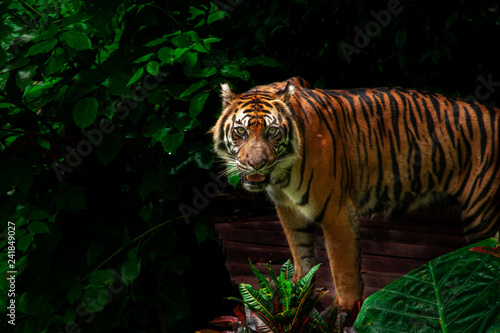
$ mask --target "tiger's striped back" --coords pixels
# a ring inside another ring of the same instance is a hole
[[[451,196],[461,204],[463,211],[463,220],[466,237],[471,241],[492,235],[500,219],[500,110],[491,106],[482,105],[476,102],[453,98],[448,98],[441,95],[397,88],[381,89],[358,89],[350,91],[319,90],[305,91],[303,96],[307,99],[324,100],[331,99],[329,105],[334,108],[325,107],[326,114],[319,116],[331,124],[332,132],[332,142],[342,142],[333,146],[346,161],[338,160],[345,166],[340,170],[334,167],[338,176],[346,177],[343,193],[353,197],[360,215],[380,214],[385,215],[414,209],[440,198],[444,193]]]

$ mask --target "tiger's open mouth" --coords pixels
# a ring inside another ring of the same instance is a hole
[[[255,192],[264,190],[267,186],[269,183],[269,176],[267,175],[256,174],[252,174],[250,175],[242,175],[243,184],[246,189],[250,191],[255,191]]]

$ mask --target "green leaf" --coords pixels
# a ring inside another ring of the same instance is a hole
[[[66,192],[66,196],[68,197],[68,201],[67,203],[70,209],[71,209],[75,211],[83,210],[87,208],[85,194],[84,196],[85,187],[81,186],[71,186]]]
[[[151,53],[149,53],[135,60],[133,63],[142,63],[148,61],[149,61],[154,54],[152,51]]]
[[[76,125],[81,128],[85,128],[93,124],[97,116],[98,104],[97,100],[93,97],[84,98],[79,100],[75,105],[73,111],[73,119]]]
[[[130,80],[130,76],[124,72],[117,69],[109,73],[106,79],[102,84],[107,87],[109,93],[113,95],[123,96],[127,96],[127,94],[130,94],[130,89],[127,89],[127,84]]]
[[[200,114],[209,95],[207,92],[203,92],[196,94],[191,100],[189,108],[189,113],[191,117],[195,118]]]
[[[27,228],[29,232],[36,233],[34,234],[45,233],[50,233],[50,231],[47,225],[44,223],[40,221],[34,221],[29,223]]]
[[[171,258],[166,262],[165,267],[170,271],[180,276],[184,274],[185,270],[192,265],[189,259],[186,255],[182,254],[176,254],[176,256],[172,258]]]
[[[35,76],[38,66],[36,65],[30,65],[18,71],[16,81],[17,84],[20,89],[25,89],[31,81],[34,76]]]
[[[91,49],[91,42],[87,35],[84,33],[77,31],[71,30],[65,32],[61,34],[60,39],[65,42],[69,46],[74,48],[78,50],[82,50]]]
[[[189,48],[192,44],[190,35],[187,33],[183,33],[176,36],[171,39],[171,43],[178,48],[185,49],[185,48]]]
[[[175,60],[174,51],[172,48],[168,47],[162,47],[158,52],[158,57],[162,62],[164,64],[173,64]]]
[[[309,287],[314,276],[314,275],[321,265],[322,264],[318,264],[313,267],[310,270],[307,274],[296,283],[296,292],[298,296],[299,299],[302,299],[307,291]]]
[[[165,36],[158,38],[153,40],[149,42],[144,45],[146,47],[152,47],[165,43],[169,39]]]
[[[446,21],[445,26],[446,30],[449,30],[450,26],[455,22],[459,15],[459,12],[455,12],[449,16]]]
[[[96,240],[96,241],[92,242],[90,246],[88,248],[86,255],[86,261],[88,266],[91,267],[96,263],[97,258],[101,255],[105,248],[104,244],[102,242]]]
[[[218,72],[216,68],[214,67],[208,67],[210,68],[205,68],[201,69],[197,72],[193,73],[194,77],[201,78],[203,78],[211,76],[217,73]]]
[[[318,310],[313,308],[309,314],[309,317],[313,319],[311,326],[319,330],[319,332],[324,333],[329,333],[330,331],[328,324],[318,311]]]
[[[36,43],[37,43],[41,41],[46,40],[53,38],[56,34],[60,32],[60,29],[58,25],[56,24],[52,24],[48,26],[48,27],[45,31],[35,38],[31,40]]]
[[[198,245],[201,245],[208,237],[210,233],[210,228],[206,223],[198,222],[195,226],[195,233]]]
[[[179,99],[183,99],[184,97],[188,96],[197,91],[208,84],[208,82],[204,80],[197,82],[190,85],[189,88],[184,91],[179,97]]]
[[[17,250],[21,251],[22,252],[26,252],[26,251],[33,240],[34,236],[34,234],[32,233],[28,233],[23,236],[16,242]]]
[[[159,71],[160,66],[158,62],[154,61],[149,61],[146,68],[147,72],[154,76],[157,76]]]
[[[32,211],[28,217],[29,220],[44,220],[49,218],[51,216],[46,212],[42,210],[36,209]]]
[[[258,291],[254,289],[251,285],[247,284],[239,284],[239,290],[245,304],[249,306],[251,310],[255,311],[260,312],[266,317],[270,319],[273,319],[272,313],[273,303],[264,299]]]
[[[99,146],[97,151],[97,155],[99,159],[103,164],[107,166],[119,153],[121,151],[123,142],[123,138],[118,135],[112,134],[105,136],[103,141]]]
[[[66,61],[65,57],[65,53],[63,49],[58,47],[55,50],[45,64],[45,75],[49,76],[55,73],[61,69],[65,63]]]
[[[253,66],[259,65],[269,67],[276,67],[283,66],[275,60],[262,55],[253,58],[246,62],[244,66],[248,67]]]
[[[121,279],[126,283],[131,283],[139,276],[141,264],[140,261],[134,260],[127,260],[122,266],[120,271]]]
[[[173,155],[181,145],[184,139],[184,132],[176,132],[178,133],[170,134],[166,134],[161,140],[162,145],[165,152],[166,152],[170,155]]]
[[[273,323],[274,319],[271,319],[265,316],[261,312],[257,312],[255,313],[251,313],[250,316],[252,319],[256,319],[253,317],[255,316],[261,320],[257,322],[257,332],[268,333],[279,333],[283,332],[277,329]]]
[[[398,30],[396,34],[396,38],[395,43],[398,48],[400,48],[405,45],[406,37],[407,33],[405,28],[402,28]]]
[[[91,284],[95,286],[103,286],[109,284],[112,279],[113,279],[114,275],[112,270],[110,269],[107,269],[103,270],[97,270],[93,272],[89,275],[88,279]]]
[[[283,275],[286,280],[291,281],[293,277],[293,275],[295,271],[294,267],[289,258],[282,266],[280,270],[280,274],[284,274]]]
[[[212,8],[211,12],[209,15],[207,19],[207,25],[209,25],[217,21],[224,19],[225,17],[229,17],[229,14],[226,12],[217,8],[216,10],[213,10],[213,7]],[[215,6],[213,3],[212,2],[212,6]]]
[[[233,77],[240,78],[243,80],[247,80],[251,77],[250,76],[249,72],[246,70],[240,70],[240,66],[236,64],[232,63],[224,65],[220,72],[223,76],[228,77]]]
[[[41,42],[39,42],[34,45],[28,50],[27,55],[35,55],[41,53],[46,53],[50,51],[56,46],[57,42],[57,38],[51,38],[51,39]]]
[[[173,55],[174,61],[179,59],[191,48],[189,47],[187,48],[177,48],[173,51]],[[184,58],[180,59],[183,60],[184,60]],[[181,60],[180,62],[182,62]]]
[[[439,65],[439,61],[441,53],[439,49],[434,49],[431,54],[431,60],[437,65]]]
[[[90,313],[102,311],[102,310],[108,301],[108,296],[110,293],[106,287],[91,286],[85,290],[82,296],[82,304],[81,302],[82,309]]]
[[[262,297],[266,300],[271,300],[275,294],[270,286],[269,282],[253,265],[250,259],[249,260],[250,266],[253,273],[257,276],[259,284],[259,291]]]
[[[144,70],[144,68],[140,67],[142,68],[139,68],[129,81],[128,80],[127,87],[128,87],[135,83],[136,82],[142,77]]]
[[[500,258],[488,254],[471,251],[474,247],[495,247],[500,244],[491,238],[438,258],[404,276],[366,299],[354,326],[357,332],[410,332],[423,331],[418,329],[429,328],[428,331],[451,332],[494,332],[500,330]]]
[[[267,38],[267,32],[265,28],[264,27],[260,27],[256,29],[255,33],[255,37],[258,42],[262,44],[266,44]]]
[[[71,306],[66,309],[64,317],[64,323],[70,326],[73,325],[74,322],[76,317],[76,308],[75,306]]]
[[[286,278],[284,272],[281,272],[281,273],[278,279],[278,284],[277,288],[279,289],[280,300],[285,311],[290,309],[290,307],[292,299],[292,282]]]
[[[226,165],[226,169],[228,176],[228,182],[232,187],[236,189],[240,181],[240,177],[239,172],[237,168],[231,165]]]
[[[81,283],[76,283],[72,284],[68,291],[67,300],[68,300],[70,304],[72,304],[79,298],[83,291],[83,287],[79,284]]]
[[[192,68],[196,65],[198,58],[198,53],[196,52],[192,52],[188,51],[183,54],[183,57],[187,65],[191,68]]]

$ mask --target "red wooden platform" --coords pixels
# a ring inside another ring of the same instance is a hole
[[[440,214],[429,213],[389,220],[361,218],[362,274],[365,298],[405,274],[417,268],[432,259],[460,248],[466,245],[459,218],[448,211]],[[232,280],[235,284],[248,283],[258,288],[257,280],[251,271],[248,261],[250,258],[254,264],[264,275],[268,275],[267,269],[262,263],[269,263],[276,273],[282,263],[291,257],[286,239],[277,216],[268,215],[230,221],[214,221],[214,228],[220,240],[227,259],[227,266]],[[316,237],[316,258],[322,265],[316,274],[317,288],[331,290],[322,301],[323,307],[329,306],[335,293],[321,231],[318,226]]]

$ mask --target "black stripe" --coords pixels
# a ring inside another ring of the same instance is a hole
[[[328,206],[328,204],[333,193],[333,191],[332,189],[324,204],[322,210],[318,216],[316,217],[314,221],[318,223],[320,223],[323,221],[324,215]]]
[[[316,229],[316,225],[312,223],[305,226],[306,227],[295,228],[292,230],[296,232],[307,233],[315,233]]]
[[[300,206],[306,205],[309,201],[309,197],[310,189],[313,178],[314,169],[312,169],[310,178],[308,182],[306,191],[303,195],[299,203],[296,204]]]
[[[482,111],[477,104],[471,104],[470,106],[472,110],[476,113],[477,123],[478,121],[478,126],[475,126],[479,129],[480,133],[480,134],[481,152],[480,156],[483,157],[487,154],[484,154],[486,147],[488,137],[486,133],[485,124],[484,125],[483,115]]]

